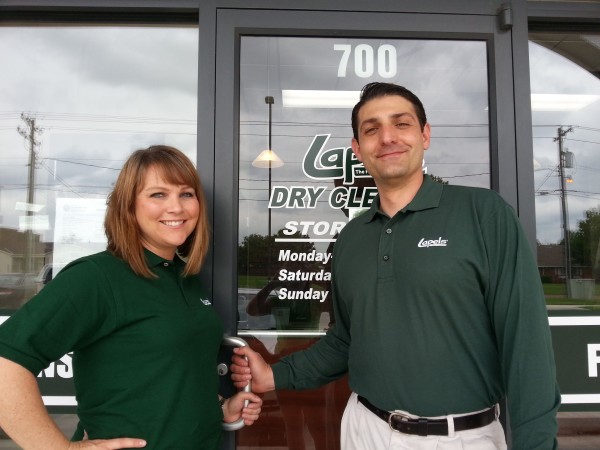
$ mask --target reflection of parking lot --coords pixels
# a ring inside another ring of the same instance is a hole
[[[9,273],[5,274],[0,274],[0,308],[9,309],[18,309],[28,300],[34,295],[36,291],[35,274],[13,273]]]
[[[276,324],[275,317],[271,314],[259,316],[252,316],[248,314],[246,309],[248,304],[251,300],[260,290],[255,288],[238,288],[238,302],[237,306],[238,314],[238,329],[243,330],[261,330],[276,329]],[[275,295],[274,291],[271,295]]]
[[[47,284],[51,281],[64,266],[64,265],[45,264],[40,271],[36,278],[37,288],[37,293]]]

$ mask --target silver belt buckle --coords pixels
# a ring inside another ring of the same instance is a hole
[[[410,417],[404,414],[397,412],[390,412],[390,416],[388,418],[388,423],[389,427],[394,431],[399,432],[401,432],[392,426],[392,420],[394,416],[398,416],[399,417],[401,422],[408,422],[412,419]]]

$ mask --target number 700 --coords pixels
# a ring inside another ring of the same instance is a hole
[[[334,44],[334,50],[342,52],[337,75],[339,77],[346,77],[351,54],[354,53],[354,71],[355,75],[361,78],[367,78],[373,76],[375,71],[375,52],[372,46],[367,44],[361,44],[357,45],[353,48],[351,44]],[[382,44],[377,49],[377,54],[376,63],[378,76],[385,78],[393,78],[397,73],[397,61],[396,48],[388,44]]]

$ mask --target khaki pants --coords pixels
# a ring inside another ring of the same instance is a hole
[[[352,392],[343,415],[341,427],[341,449],[346,450],[497,450],[507,450],[504,432],[498,419],[486,426],[474,429],[451,433],[450,436],[422,436],[405,434],[392,430],[388,424],[374,414],[358,401],[356,394]],[[449,423],[449,430],[453,425]]]

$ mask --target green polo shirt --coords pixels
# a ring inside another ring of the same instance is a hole
[[[485,409],[507,396],[514,449],[553,449],[557,430],[556,415],[560,400],[555,378],[555,367],[544,297],[536,263],[529,244],[511,207],[491,190],[438,184],[426,176],[420,189],[410,204],[391,218],[380,212],[378,197],[369,211],[349,222],[335,244],[333,262],[333,294],[336,322],[332,330],[312,348],[285,359],[273,368],[277,388],[311,388],[336,378],[348,371],[351,389],[385,410],[401,409],[422,416],[435,416],[464,413]]]
[[[196,276],[181,277],[184,263],[178,258],[170,262],[146,251],[147,261],[159,278],[147,279],[137,276],[126,263],[105,251],[73,262],[60,272],[58,276],[0,327],[0,355],[22,365],[36,374],[66,353],[73,351],[73,370],[80,425],[76,441],[84,429],[91,439],[121,437],[133,437],[147,439],[146,449],[171,449],[184,450],[217,449],[220,441],[222,412],[217,399],[218,383],[216,359],[223,332],[221,321],[208,301]]]

